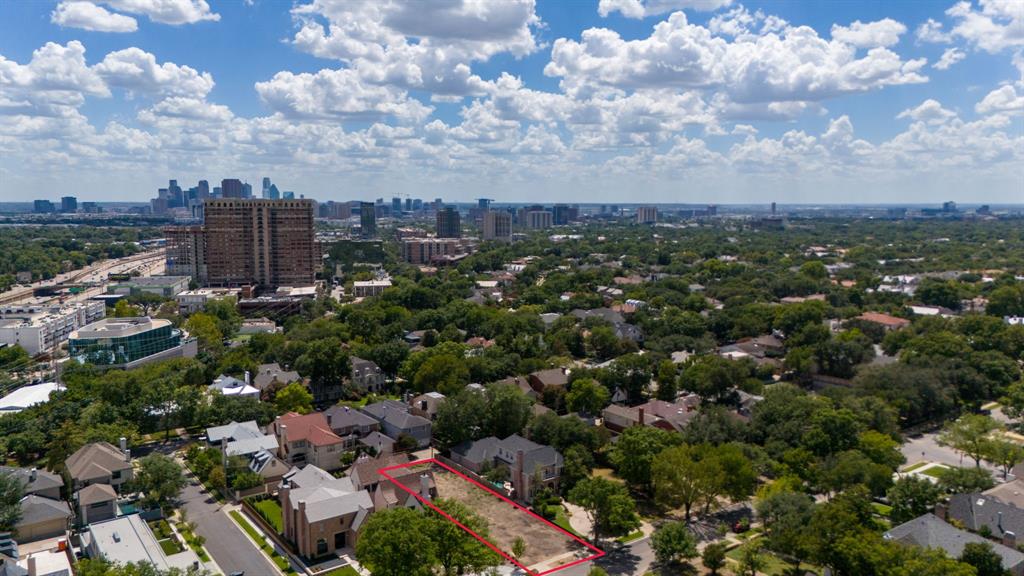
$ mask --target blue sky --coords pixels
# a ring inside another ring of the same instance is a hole
[[[1008,0],[909,2],[681,0],[362,2],[351,0],[242,1],[190,0],[67,0],[0,2],[0,200],[57,196],[69,189],[85,200],[145,200],[171,177],[191,186],[197,179],[272,177],[280,186],[324,201],[399,195],[466,200],[486,193],[504,201],[801,202],[1024,202],[1024,1]]]

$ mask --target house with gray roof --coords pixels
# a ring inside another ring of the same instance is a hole
[[[1006,503],[992,496],[979,493],[953,495],[945,505],[941,504],[936,506],[936,515],[941,518],[955,520],[963,524],[964,528],[973,532],[979,532],[987,529],[993,537],[999,538],[1012,547],[1016,547],[1018,542],[1024,542],[1024,510],[1012,504]]]
[[[464,442],[451,449],[451,460],[477,474],[482,474],[492,468],[501,466],[508,468],[513,497],[526,502],[531,501],[536,491],[545,486],[556,491],[563,465],[563,456],[552,447],[535,443],[517,434],[514,434],[504,439],[499,439],[493,436],[473,441]]]
[[[385,400],[362,407],[362,411],[366,414],[379,421],[381,426],[381,432],[397,441],[403,435],[409,436],[415,439],[418,447],[423,448],[429,446],[432,437],[431,432],[431,421],[411,413],[409,405],[393,400]]]
[[[100,484],[92,484],[74,493],[78,525],[83,526],[96,522],[113,519],[117,514],[116,504],[118,496],[110,485]]]
[[[381,368],[373,361],[355,357],[350,357],[351,369],[351,374],[350,376],[352,384],[356,389],[362,392],[380,393],[386,385],[386,378]]]
[[[106,442],[98,442],[87,444],[81,447],[65,460],[65,466],[72,480],[72,488],[77,491],[91,484],[107,484],[117,490],[132,478],[132,467],[130,454],[122,438],[122,448],[119,449]]]
[[[22,498],[19,503],[22,516],[14,526],[18,542],[22,544],[63,535],[67,532],[72,515],[70,508],[66,502],[34,494],[30,494]]]
[[[335,405],[323,412],[332,431],[343,439],[345,448],[352,448],[362,439],[372,433],[380,431],[380,422],[374,418],[354,408],[342,405]]]
[[[294,545],[301,556],[312,559],[324,557],[355,545],[359,530],[374,509],[370,493],[356,487],[350,478],[337,478],[311,464],[300,470],[291,471],[282,479],[278,495],[282,510],[283,536]]]
[[[21,481],[24,495],[34,494],[53,499],[61,499],[61,489],[64,484],[63,479],[58,475],[43,469],[31,468],[21,468],[5,466],[0,466],[0,475],[12,475]]]
[[[962,553],[967,543],[986,543],[991,545],[993,550],[1002,560],[1002,566],[1014,576],[1024,576],[1024,554],[1015,549],[999,543],[990,541],[979,535],[955,527],[933,514],[926,514],[891,529],[883,535],[885,539],[905,545],[941,549],[951,557],[958,558]]]

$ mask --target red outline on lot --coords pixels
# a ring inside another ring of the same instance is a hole
[[[542,517],[462,473],[443,463],[434,458],[430,458],[393,466],[378,469],[378,473],[398,487],[416,498],[422,503],[449,520],[513,564],[526,571],[527,575],[542,576],[579,564],[602,557],[606,553],[588,542]],[[423,498],[418,492],[407,487],[390,475],[388,471],[410,467],[425,464],[434,464],[454,474],[546,524],[552,528],[568,536],[596,553],[592,555],[543,572],[536,573],[531,571],[513,557],[500,549],[459,522],[454,518],[436,506],[428,499]]]

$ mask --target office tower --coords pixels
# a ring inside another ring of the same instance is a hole
[[[544,210],[531,210],[525,213],[525,224],[528,229],[545,229],[551,227],[553,223],[553,217],[552,212]]]
[[[423,208],[423,200],[418,198],[413,200],[413,211],[416,212],[421,211]]]
[[[657,222],[657,208],[653,206],[639,206],[636,211],[636,215],[637,223],[642,224],[652,224]]]
[[[267,287],[312,285],[321,263],[321,255],[314,233],[315,202],[311,200],[278,200],[226,198],[209,200],[204,203],[205,225],[165,229],[168,270],[192,276],[200,284],[211,286],[257,285]]]
[[[83,212],[89,214],[98,213],[102,213],[102,208],[98,206],[95,202],[82,202],[82,208]]]
[[[477,199],[477,203],[478,202],[477,206],[478,208],[486,210],[490,208],[491,199],[487,198],[481,198]]]
[[[198,199],[203,200],[210,197],[210,189],[209,184],[207,180],[200,180],[197,187],[198,189]]]
[[[707,215],[709,216],[713,216],[717,215],[717,206],[715,205],[708,205],[707,208]]]
[[[54,206],[52,202],[48,200],[35,200],[33,204],[33,213],[54,213]]]
[[[956,202],[952,201],[945,201],[942,206],[942,211],[946,213],[955,213],[958,211]]]
[[[412,212],[413,208],[412,207],[412,199],[410,198],[406,198],[405,201],[405,210],[408,212]]]
[[[168,207],[171,208],[181,207],[185,205],[184,194],[182,188],[178,185],[176,180],[169,180],[169,184],[167,191]]]
[[[391,209],[393,217],[398,217],[401,215],[402,207],[402,203],[401,198],[397,197],[393,197],[391,201]]]
[[[221,198],[222,196],[222,188],[218,186],[214,187],[211,196],[213,198]]]
[[[569,205],[560,204],[553,206],[553,225],[564,225],[569,223],[570,219],[570,209]]]
[[[262,182],[262,196],[265,200],[270,198],[269,193],[271,184],[271,179],[268,177],[263,177]]]
[[[231,198],[235,198],[239,199],[242,198],[242,182],[237,179],[223,179],[221,186],[221,197],[226,199]]]
[[[170,207],[169,199],[166,194],[150,200],[151,202],[151,213],[155,215],[162,215],[167,213]]]
[[[242,184],[242,198],[252,198],[252,186],[247,182]]]
[[[281,193],[281,195],[283,199],[294,199],[296,194],[292,191],[285,191]]]
[[[440,211],[443,207],[443,203],[442,198],[435,198],[433,202],[433,207],[434,211]]]
[[[506,211],[488,211],[483,216],[483,240],[511,241],[512,235],[512,214]]]
[[[436,236],[439,238],[461,238],[461,221],[460,214],[456,208],[451,206],[446,206],[443,210],[438,212],[436,216]]]
[[[775,217],[777,209],[776,202],[772,201],[770,207],[771,215]]]
[[[77,198],[73,196],[66,196],[61,198],[61,212],[66,213],[73,213],[77,212],[78,205]]]
[[[372,238],[376,236],[376,221],[375,204],[368,202],[360,202],[360,210],[361,238]]]

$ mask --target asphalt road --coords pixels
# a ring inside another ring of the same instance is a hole
[[[611,576],[641,576],[649,572],[655,560],[649,537],[626,546],[616,549],[609,545],[604,546],[607,554],[603,557],[595,561],[573,566],[557,572],[558,576],[586,576],[590,569],[595,566],[600,566]]]
[[[189,521],[196,523],[196,532],[205,538],[205,547],[221,569],[227,574],[237,571],[244,571],[247,576],[272,576],[279,573],[269,560],[248,538],[227,514],[221,511],[220,506],[213,498],[202,491],[200,486],[190,482],[182,492],[182,499]]]

